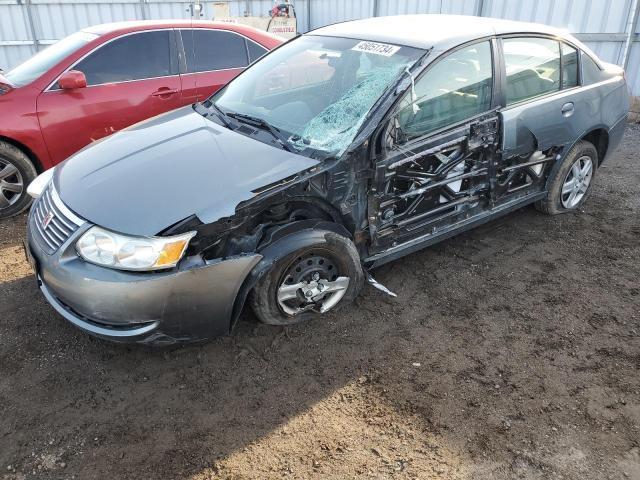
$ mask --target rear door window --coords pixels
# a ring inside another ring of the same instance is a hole
[[[131,34],[114,40],[101,47],[76,65],[74,69],[79,70],[85,74],[88,85],[96,85],[154,78],[169,76],[175,73],[172,60],[171,35],[171,30],[164,30]]]
[[[182,30],[182,36],[186,57],[187,73],[194,73],[246,67],[249,63],[245,39],[240,35],[227,31],[204,29],[195,29],[191,30]]]
[[[507,105],[530,99],[560,90],[560,45],[558,41],[543,38],[527,37],[520,38],[507,38],[503,40],[503,46],[506,71],[506,83]]]

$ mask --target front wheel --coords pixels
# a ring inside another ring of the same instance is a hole
[[[546,198],[536,203],[536,208],[545,213],[553,215],[578,210],[584,203],[590,194],[592,182],[598,162],[598,154],[596,148],[588,141],[579,141],[568,153],[549,184],[549,191]]]
[[[37,172],[29,158],[20,150],[15,146],[5,142],[0,141],[0,219],[7,218],[19,214],[31,205],[31,199],[27,193],[27,187],[32,180],[37,176]]]
[[[271,271],[261,278],[252,291],[250,300],[252,308],[257,317],[264,323],[275,325],[289,325],[299,323],[325,313],[351,301],[358,295],[365,280],[358,253],[353,243],[347,238],[328,232],[325,237],[325,242],[300,249],[277,261]]]

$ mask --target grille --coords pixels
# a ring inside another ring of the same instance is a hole
[[[36,237],[44,251],[51,254],[58,250],[78,228],[85,222],[66,208],[53,188],[53,183],[50,184],[36,201],[33,206],[32,222],[35,230],[37,233]]]

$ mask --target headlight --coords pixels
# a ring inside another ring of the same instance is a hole
[[[76,243],[76,249],[80,256],[88,262],[107,267],[124,270],[141,271],[164,269],[174,267],[182,257],[191,239],[197,232],[192,232],[170,237],[136,237],[119,234],[94,226],[87,231]]]
[[[47,170],[38,176],[28,185],[27,189],[27,193],[34,199],[39,197],[52,179],[55,167]]]

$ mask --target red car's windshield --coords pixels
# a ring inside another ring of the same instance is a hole
[[[82,31],[79,31],[53,44],[16,67],[5,74],[6,79],[16,86],[24,86],[34,81],[67,56],[96,38],[97,35]]]

